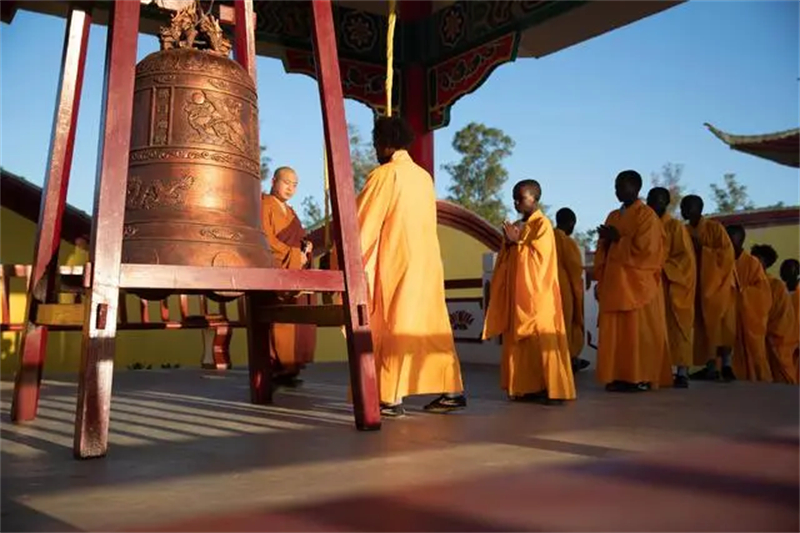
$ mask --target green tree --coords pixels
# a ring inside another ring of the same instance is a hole
[[[474,212],[493,224],[498,225],[506,218],[508,211],[501,196],[503,186],[508,178],[508,173],[503,164],[504,159],[512,154],[515,142],[500,129],[488,127],[483,124],[472,122],[456,133],[451,146],[462,156],[458,163],[448,163],[442,167],[451,177],[448,200],[455,202]]]
[[[685,188],[681,182],[684,166],[681,164],[665,163],[660,172],[655,172],[651,173],[651,182],[653,187],[662,187],[667,189],[670,194],[670,204],[667,211],[674,217],[679,217],[680,202],[685,192]]]
[[[302,222],[304,227],[307,231],[311,231],[323,225],[326,221],[324,215],[320,206],[312,196],[307,196],[301,201],[302,217]]]
[[[362,190],[368,175],[378,164],[372,145],[361,137],[360,131],[355,125],[347,124],[348,129],[352,169],[355,190],[357,194]],[[303,225],[308,229],[314,229],[326,223],[322,207],[312,196],[307,196],[302,200],[301,205],[303,216]]]
[[[582,249],[595,250],[597,245],[597,241],[598,237],[596,228],[594,228],[586,231],[574,232],[573,237]]]
[[[262,182],[263,182],[269,179],[270,170],[271,158],[266,155],[267,149],[267,145],[260,145],[260,155],[261,159],[260,164],[260,170],[261,178]]]
[[[754,205],[751,201],[747,192],[747,187],[738,182],[734,173],[726,173],[723,178],[723,185],[711,184],[710,188],[717,206],[717,212],[722,213],[730,213],[738,211],[754,209]]]
[[[348,130],[350,146],[350,150],[355,190],[357,194],[362,190],[368,176],[370,172],[378,166],[378,164],[372,144],[362,138],[359,130],[355,125],[347,124]]]

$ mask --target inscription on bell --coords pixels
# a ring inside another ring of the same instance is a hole
[[[242,66],[227,57],[228,48],[218,26],[208,13],[190,12],[200,3],[194,3],[173,18],[173,25],[162,33],[162,50],[147,56],[137,65],[134,92],[132,148],[129,159],[123,250],[124,261],[156,263],[166,265],[272,267],[272,254],[261,227],[260,210],[260,163],[256,85]]]
[[[194,135],[190,136],[189,140],[193,142],[232,146],[242,153],[248,153],[248,143],[244,128],[241,122],[242,104],[234,99],[220,94],[214,94],[209,91],[194,91],[183,107],[189,124],[194,131]]]
[[[201,236],[219,240],[240,241],[243,237],[242,233],[225,228],[204,228],[200,230]]]
[[[184,205],[189,190],[195,182],[195,178],[187,175],[175,179],[163,178],[157,178],[145,183],[139,176],[133,176],[128,179],[126,198],[126,209],[131,210],[178,207]]]
[[[154,124],[152,140],[152,144],[157,145],[167,145],[169,138],[169,126],[170,120],[171,98],[172,91],[171,88],[156,88],[156,95]]]

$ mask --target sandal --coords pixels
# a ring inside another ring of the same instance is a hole
[[[456,397],[450,397],[443,395],[428,404],[424,408],[426,411],[440,413],[445,413],[458,410],[465,408],[467,404],[466,399],[463,395]]]
[[[402,403],[394,405],[382,404],[380,406],[380,413],[382,417],[396,418],[400,417],[405,416],[406,413]]]

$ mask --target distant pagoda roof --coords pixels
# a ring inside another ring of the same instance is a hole
[[[757,135],[735,135],[724,132],[707,123],[704,125],[717,137],[725,143],[732,149],[791,167],[800,168],[800,128],[793,129],[769,134]]]

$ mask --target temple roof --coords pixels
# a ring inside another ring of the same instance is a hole
[[[782,131],[774,133],[757,135],[734,135],[722,131],[707,123],[704,125],[718,138],[732,149],[781,164],[796,168],[800,167],[800,128]]]
[[[38,222],[42,196],[42,188],[20,176],[0,167],[0,206],[7,208],[12,211],[36,224]],[[92,219],[89,214],[66,203],[62,223],[62,239],[73,243],[79,237],[87,238],[91,232]]]
[[[516,57],[543,57],[678,5],[686,0],[628,0],[620,2],[560,0],[556,2],[540,1],[473,1],[432,0],[430,21],[433,27],[456,31],[463,27],[465,35],[454,37],[453,48],[460,48],[456,41],[469,46],[473,34],[505,29],[519,31],[519,45]],[[18,9],[64,17],[68,14],[69,2],[58,1],[4,0],[2,4],[2,21],[10,23]],[[259,22],[257,30],[257,54],[281,58],[284,48],[292,46],[291,39],[275,39],[275,28],[284,28],[287,22],[276,19]],[[384,18],[388,11],[388,2],[384,0],[334,0],[334,6]],[[151,11],[144,11],[140,29],[143,33],[156,34],[165,20]],[[281,4],[293,4],[297,6],[304,2],[256,2],[256,11],[266,18],[281,10]],[[93,23],[107,24],[109,2],[89,2],[93,7]],[[140,0],[145,6],[171,9],[182,4],[185,0]],[[229,5],[231,0],[218,0],[217,5]],[[404,0],[397,4],[410,3],[414,0]],[[300,19],[290,19],[294,25]]]

